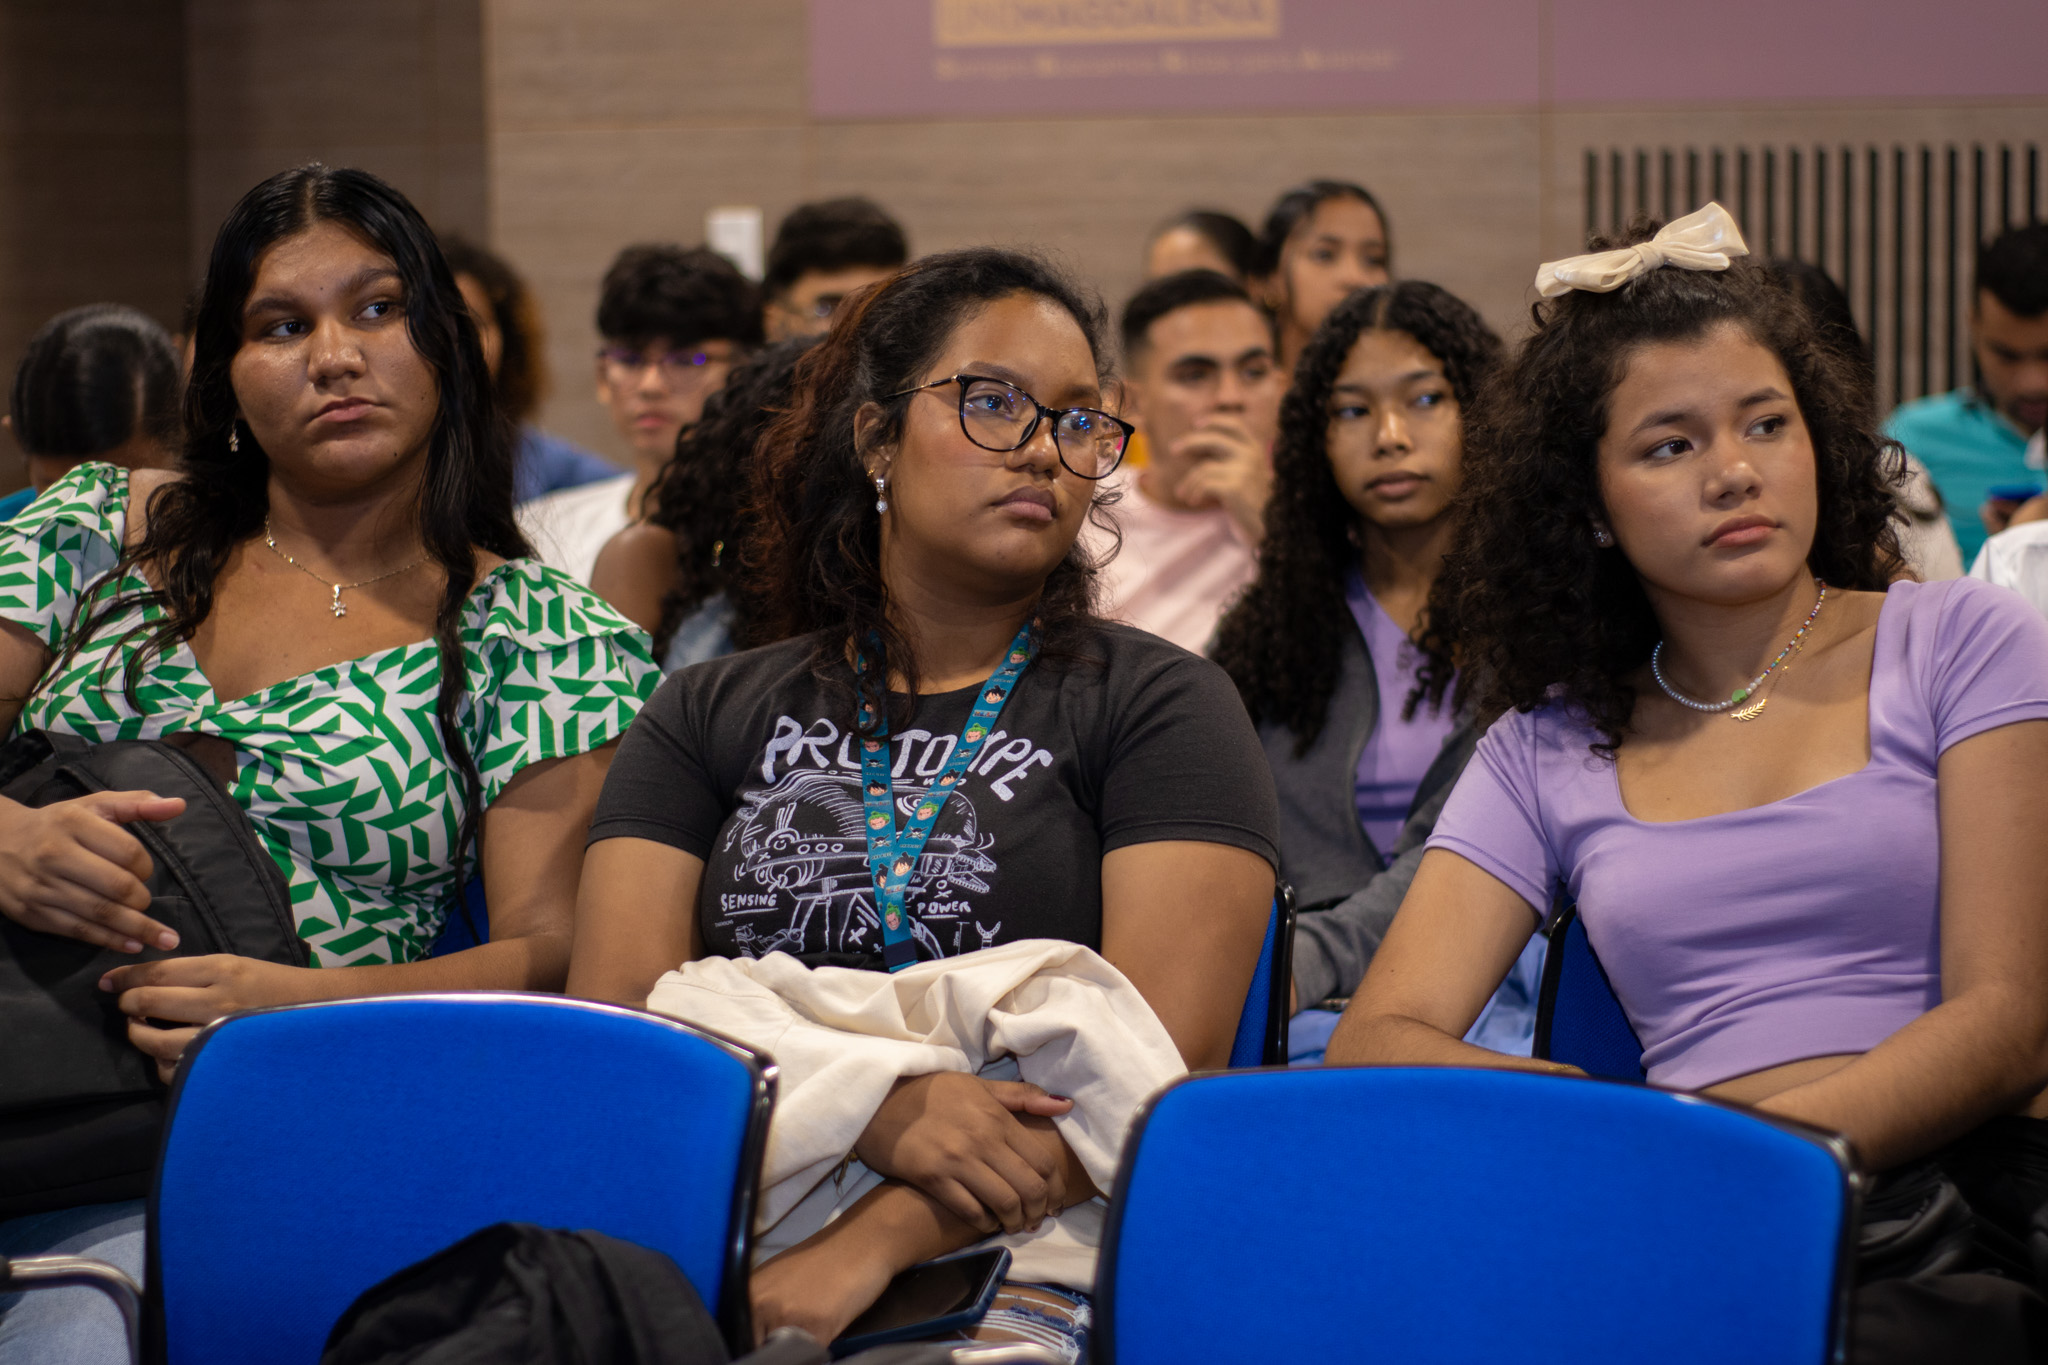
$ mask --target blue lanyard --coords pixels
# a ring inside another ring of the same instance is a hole
[[[896,828],[892,772],[888,753],[886,716],[862,746],[862,770],[869,864],[882,926],[884,966],[893,973],[917,961],[916,943],[905,906],[908,883],[942,809],[968,768],[975,761],[1016,684],[1035,653],[1034,622],[1026,622],[1013,641],[1003,663],[979,690],[976,702],[946,764],[901,831]],[[866,672],[866,657],[856,655],[856,671]],[[864,725],[871,716],[865,701],[859,713]]]

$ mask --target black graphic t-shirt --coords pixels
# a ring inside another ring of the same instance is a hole
[[[1167,840],[1209,841],[1248,849],[1277,865],[1277,807],[1270,771],[1234,688],[1216,665],[1144,632],[1110,624],[1093,633],[1081,660],[1041,660],[1028,667],[972,766],[946,803],[915,867],[906,898],[921,958],[948,956],[1026,938],[1054,938],[1101,947],[1100,858],[1120,846]],[[880,967],[881,935],[868,863],[859,743],[852,733],[851,670],[842,689],[827,686],[812,673],[810,636],[688,667],[668,677],[624,737],[599,801],[589,840],[635,836],[680,848],[706,861],[697,908],[704,941],[713,955],[757,957],[780,949],[812,963]],[[980,688],[922,695],[911,722],[889,737],[899,829],[946,765]]]

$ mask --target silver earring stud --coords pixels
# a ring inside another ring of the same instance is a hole
[[[875,509],[878,514],[885,513],[889,507],[886,498],[886,476],[878,474],[874,476],[877,498]]]
[[[238,426],[231,424],[230,436],[228,443],[228,447],[231,453],[238,453],[239,447]]]
[[[1612,548],[1615,544],[1615,539],[1612,533],[1604,528],[1596,528],[1593,537],[1596,545],[1600,548]]]

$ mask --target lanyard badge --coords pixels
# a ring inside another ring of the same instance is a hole
[[[978,757],[996,721],[1035,652],[1034,622],[1028,622],[1016,635],[1001,665],[980,688],[972,710],[945,766],[901,830],[897,829],[886,715],[861,747],[868,858],[883,935],[884,965],[893,973],[917,961],[916,943],[905,904],[908,884],[938,817],[953,791]],[[866,658],[856,655],[857,671],[866,672]],[[861,723],[871,719],[867,704],[861,704]]]

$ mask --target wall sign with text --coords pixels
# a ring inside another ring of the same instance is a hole
[[[1518,104],[1536,99],[1536,10],[1525,0],[984,0],[811,0],[812,112],[825,117],[1126,112],[1404,105]],[[1441,46],[1455,33],[1453,53]]]
[[[810,0],[811,111],[828,118],[1530,106],[1546,99],[1556,104],[1680,104],[1891,99],[1973,100],[2048,97],[2048,2],[2024,0],[1720,0],[1712,7],[1646,4],[1643,0]]]

